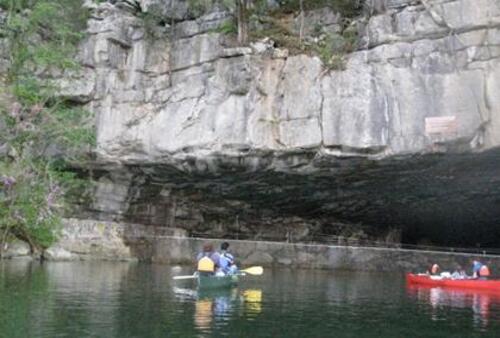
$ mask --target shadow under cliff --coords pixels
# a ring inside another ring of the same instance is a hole
[[[233,238],[292,240],[319,238],[324,235],[349,235],[349,226],[372,238],[380,238],[395,230],[400,232],[402,243],[413,244],[421,243],[451,246],[484,247],[497,247],[500,240],[500,228],[497,224],[500,214],[500,148],[480,153],[416,155],[378,160],[355,157],[344,158],[322,157],[312,151],[285,155],[264,154],[235,157],[212,157],[209,165],[198,160],[187,158],[182,161],[182,166],[161,164],[129,165],[99,165],[91,172],[98,184],[93,193],[93,203],[79,207],[78,217],[129,222],[157,226],[183,228],[191,235],[206,235]],[[276,160],[287,162],[286,171],[276,168]],[[257,167],[249,165],[257,156],[260,162]]]

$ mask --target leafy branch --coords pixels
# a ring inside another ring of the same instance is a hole
[[[87,16],[80,0],[0,0],[0,8],[7,10],[7,19],[0,32],[7,39],[10,60],[6,83],[13,99],[0,107],[0,124],[3,128],[0,138],[0,145],[7,149],[7,155],[0,160],[0,248],[9,237],[16,237],[28,242],[33,250],[40,250],[51,245],[57,238],[62,216],[69,206],[68,200],[72,190],[81,187],[83,183],[67,167],[76,163],[84,164],[88,157],[89,149],[95,145],[95,136],[91,127],[86,127],[91,116],[83,109],[65,101],[57,96],[58,87],[54,85],[53,74],[60,74],[69,69],[74,70],[79,68],[73,57],[85,29]]]

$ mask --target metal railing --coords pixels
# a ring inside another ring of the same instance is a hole
[[[383,241],[379,241],[367,239],[325,234],[315,234],[303,238],[295,239],[291,236],[287,236],[280,238],[276,236],[271,236],[262,234],[258,234],[254,236],[248,234],[235,236],[219,236],[211,234],[201,233],[190,233],[190,237],[201,238],[226,240],[247,240],[264,241],[297,244],[305,244],[328,245],[358,247],[397,249],[402,249],[424,251],[429,251],[453,253],[461,253],[477,255],[500,255],[500,248],[464,247],[452,247],[429,245],[420,245]]]

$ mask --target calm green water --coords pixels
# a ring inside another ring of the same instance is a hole
[[[192,272],[173,267],[142,264],[114,263],[48,263],[42,264],[17,261],[0,262],[0,337],[268,337],[500,337],[500,299],[490,295],[431,289],[407,289],[403,277],[397,274],[340,273],[315,271],[267,270],[262,277],[245,279],[237,289],[198,294],[189,282],[172,283],[172,275]]]

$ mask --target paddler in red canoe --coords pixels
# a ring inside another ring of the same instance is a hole
[[[435,276],[439,276],[440,274],[440,269],[439,265],[435,263],[435,264],[432,265],[430,269],[427,270],[426,274]]]
[[[487,265],[485,265],[479,261],[478,260],[474,260],[473,262],[473,266],[472,270],[473,274],[472,275],[474,279],[480,279],[484,280],[488,278],[490,275],[490,271]]]
[[[455,270],[451,275],[451,278],[454,279],[467,279],[470,277],[468,276],[467,276],[466,272],[462,267],[461,265],[457,265],[456,269]]]

